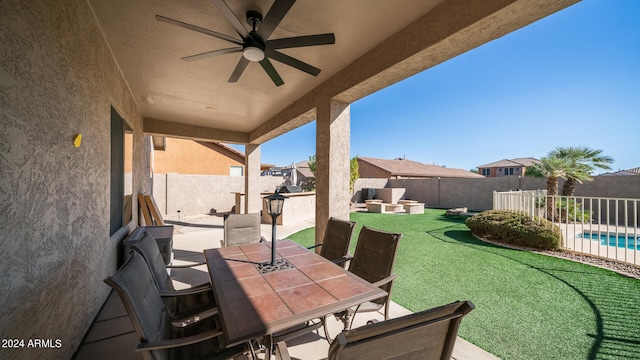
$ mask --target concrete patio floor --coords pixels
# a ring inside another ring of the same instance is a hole
[[[73,357],[77,360],[100,360],[105,359],[138,360],[143,358],[141,354],[134,351],[138,341],[134,330],[121,301],[116,293],[112,292],[85,337],[78,352]],[[175,228],[173,242],[174,264],[185,264],[202,261],[202,253],[203,249],[220,247],[223,236],[223,217],[220,215],[193,217],[174,224]],[[288,342],[287,345],[291,359],[310,360],[326,359],[329,346],[323,331],[319,330]],[[190,269],[173,269],[172,274],[176,288],[186,288],[192,285],[209,281],[206,265]],[[493,360],[497,357],[458,337],[453,353],[452,360]],[[314,226],[313,219],[290,226],[277,226],[277,238],[283,238],[302,229]],[[382,313],[366,313],[355,316],[354,327],[361,326],[371,319],[383,320]],[[410,311],[393,302],[390,307],[390,318],[407,315]],[[341,323],[329,316],[330,336],[335,337],[341,329]],[[262,224],[262,233],[266,240],[271,240],[271,225]]]

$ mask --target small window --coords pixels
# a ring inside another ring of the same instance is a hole
[[[244,167],[242,166],[230,166],[230,176],[243,176],[244,174]]]
[[[111,138],[110,185],[110,235],[112,235],[124,225],[124,190],[125,186],[124,171],[124,159],[125,123],[122,117],[118,114],[114,108],[111,108],[111,127],[110,132]]]

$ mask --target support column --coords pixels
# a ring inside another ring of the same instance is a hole
[[[315,240],[316,244],[322,242],[328,219],[333,217],[349,220],[350,204],[349,177],[350,173],[350,104],[327,99],[318,104],[316,118],[316,214],[315,219],[316,223]]]
[[[262,200],[260,196],[260,145],[252,144],[245,144],[245,188],[244,213],[259,213],[262,209]]]

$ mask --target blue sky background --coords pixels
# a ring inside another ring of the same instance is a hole
[[[557,146],[588,146],[614,158],[613,170],[640,167],[640,0],[585,0],[577,4],[360,100],[351,105],[351,155],[391,159],[401,157],[420,162],[467,170],[505,158],[530,157],[540,158]],[[315,153],[315,121],[261,145],[262,163],[285,165],[305,160]]]

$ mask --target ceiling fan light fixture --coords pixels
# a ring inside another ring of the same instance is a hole
[[[248,60],[253,62],[257,62],[262,61],[265,57],[264,51],[258,47],[256,46],[248,46],[243,49],[243,56]]]

